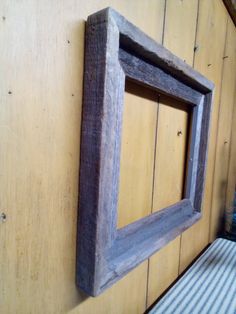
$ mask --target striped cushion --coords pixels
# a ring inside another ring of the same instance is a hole
[[[149,313],[152,314],[223,314],[236,314],[236,242],[232,242],[224,239],[217,239],[186,273],[169,291],[155,306]]]

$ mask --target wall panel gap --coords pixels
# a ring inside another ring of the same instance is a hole
[[[158,95],[157,103],[156,120],[155,140],[154,151],[154,156],[153,171],[153,175],[152,194],[151,213],[153,212],[153,206],[154,190],[155,176],[156,158],[156,151],[157,139],[158,121],[159,110],[160,100],[160,95]],[[148,304],[149,288],[150,262],[150,257],[147,262],[147,271],[146,290],[146,310],[150,305]],[[166,4],[167,0],[164,0],[163,13],[162,36],[161,34],[161,43],[163,46],[164,36],[165,23],[166,15]]]
[[[195,58],[198,47],[197,44],[198,26],[199,18],[199,14],[200,0],[198,0],[197,11],[196,23],[195,32],[194,48],[193,59],[193,61],[192,65],[194,69],[195,66]]]
[[[153,174],[152,191],[152,199],[151,208],[151,212],[153,212],[154,193],[155,176],[156,159],[156,155],[157,149],[156,151],[157,145],[157,138],[158,124],[159,108],[160,99],[160,95],[158,95],[157,107],[156,116],[156,123],[155,136],[154,153],[154,157],[153,170]]]
[[[200,0],[198,0],[197,3],[197,11],[196,18],[195,31],[194,46],[193,53],[192,66],[194,69],[195,62],[195,58],[197,50],[197,35],[198,29],[199,13]],[[182,240],[183,238],[182,233],[180,237],[180,241],[179,258],[178,271],[178,275],[182,274],[181,273],[181,263],[182,247]]]
[[[154,191],[155,173],[156,157],[156,153],[157,137],[158,121],[159,107],[160,95],[158,95],[157,103],[156,118],[155,138],[154,151],[154,155],[153,170],[153,174],[152,191],[152,195],[151,210],[151,214],[153,211],[153,203]],[[150,259],[148,259],[147,272],[147,279],[146,288],[147,286],[146,293],[146,310],[148,307],[148,297],[149,279],[149,273],[150,263]]]
[[[213,206],[214,186],[215,182],[216,162],[216,157],[218,141],[219,133],[220,114],[221,110],[222,94],[223,78],[225,63],[225,59],[223,59],[223,61],[221,71],[221,80],[219,88],[219,94],[220,92],[219,99],[219,104],[217,116],[217,123],[216,121],[217,126],[215,143],[214,152],[214,161],[213,159],[214,164],[212,178],[212,183],[213,181],[212,187],[210,203],[210,215],[208,233],[208,241],[209,243],[212,242],[211,232],[213,215],[213,211],[212,204]],[[224,56],[226,52],[227,34],[228,34],[229,16],[227,18],[226,24],[226,28],[224,40],[224,45],[223,56]]]
[[[164,40],[165,31],[166,17],[166,13],[167,1],[169,0],[165,0],[164,7],[164,12],[163,25],[162,38],[161,42],[163,46]]]

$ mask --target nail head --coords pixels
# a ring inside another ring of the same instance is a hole
[[[5,222],[7,218],[6,214],[5,213],[1,213],[0,216],[0,220],[3,222]]]

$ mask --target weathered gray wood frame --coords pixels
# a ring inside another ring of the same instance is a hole
[[[82,120],[81,154],[80,169],[80,188],[77,251],[77,266],[76,277],[78,286],[89,295],[95,296],[99,294],[182,232],[201,218],[201,206],[204,183],[212,93],[214,87],[213,83],[208,80],[162,46],[154,41],[111,8],[108,8],[89,16],[86,27],[86,43],[84,85],[84,98]],[[190,145],[187,161],[187,171],[185,183],[185,195],[183,200],[174,205],[154,213],[120,229],[117,229],[117,210],[120,158],[122,116],[123,112],[123,100],[125,85],[125,79],[133,80],[137,83],[185,102],[191,108],[192,116]]]

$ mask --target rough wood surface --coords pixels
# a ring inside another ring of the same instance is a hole
[[[194,198],[194,207],[198,209],[200,211],[203,196],[204,186],[206,171],[207,155],[208,145],[209,131],[210,121],[212,98],[212,93],[208,93],[210,94],[205,95],[204,102],[202,118],[201,130],[200,139],[200,145],[198,160],[196,179],[196,188]]]
[[[199,153],[202,149],[201,144],[202,146],[201,135],[202,123],[204,118],[203,116],[204,102],[204,98],[202,95],[202,98],[197,107],[196,105],[193,109],[192,119],[191,124],[191,136],[189,140],[189,160],[188,165],[186,182],[185,197],[189,198],[194,203],[195,192],[196,190],[197,177],[199,169]],[[197,209],[200,210],[199,206],[195,208],[199,208]],[[206,123],[209,119],[208,115],[208,120],[206,120]]]
[[[105,275],[102,271],[104,267],[104,251],[111,246],[115,237],[116,229],[118,193],[121,123],[123,103],[123,96],[125,85],[125,79],[124,74],[119,64],[118,59],[119,33],[114,23],[102,23],[95,27],[88,22],[86,32],[86,52],[84,86],[84,102],[82,120],[82,135],[80,169],[80,190],[78,228],[79,232],[78,236],[77,281],[80,287],[89,294],[96,295],[100,289],[101,279]]]
[[[206,158],[209,122],[210,118],[211,98],[206,95],[211,95],[213,84],[189,67],[185,63],[157,44],[113,10],[108,8],[89,17],[86,30],[86,47],[84,89],[84,103],[83,114],[80,171],[80,188],[77,257],[77,283],[87,294],[95,296],[102,292],[119,279],[189,227],[200,218],[201,204]],[[125,76],[130,79],[156,91],[166,94],[184,102],[192,112],[191,142],[188,160],[188,178],[186,182],[186,189],[187,199],[175,204],[125,227],[117,230],[117,219],[121,130]],[[142,45],[142,49],[137,50],[137,44]]]
[[[136,0],[62,0],[45,2],[22,0],[1,0],[0,4],[1,12],[1,53],[0,58],[1,70],[1,99],[0,182],[1,210],[7,214],[6,222],[0,224],[0,297],[0,313],[50,313],[97,314],[144,313],[146,308],[146,294],[151,292],[150,302],[154,301],[173,281],[178,270],[180,247],[178,238],[151,257],[152,263],[147,267],[148,260],[144,262],[99,296],[95,298],[87,297],[75,286],[75,256],[77,211],[81,116],[84,64],[84,23],[88,15],[107,6],[112,6],[156,41],[164,37],[164,46],[191,65],[193,48],[191,35],[195,36],[194,24],[197,26],[196,56],[195,65],[197,70],[216,83],[215,97],[220,94],[221,62],[230,63],[231,57],[221,59],[228,54],[222,54],[225,36],[225,18],[228,14],[221,0],[208,1]],[[161,129],[157,161],[162,167],[162,171],[158,174],[157,191],[162,190],[155,202],[162,208],[178,201],[180,176],[183,162],[186,112],[172,109],[176,102],[170,99],[166,110],[160,110],[158,117],[158,125]],[[203,207],[205,217],[185,232],[181,248],[181,271],[186,267],[208,242],[209,222],[207,216],[211,206],[207,201]],[[231,206],[235,181],[236,135],[232,127],[232,140],[223,146],[230,151],[230,165],[228,187],[227,206]],[[134,208],[142,207],[143,195],[133,189],[136,206],[121,207],[123,226],[136,219]],[[141,181],[145,185],[149,182],[146,178],[149,159],[144,164],[134,161],[133,168],[127,175],[133,176],[134,182]],[[135,117],[126,112],[127,125],[140,120],[142,115],[151,114],[153,106],[143,96],[142,101],[144,113],[139,109]],[[212,138],[227,139],[230,125],[215,128],[213,118],[210,131]],[[150,129],[146,134],[139,133],[136,148],[149,138]],[[222,171],[213,178],[219,182],[225,181],[224,172],[226,167],[221,167]],[[219,118],[227,112],[228,98],[219,107],[226,107],[219,113]],[[121,162],[124,172],[131,160],[126,156]],[[212,180],[208,180],[205,191],[209,200]],[[214,167],[214,151],[208,161],[208,170]],[[127,98],[127,105],[135,107],[136,99]],[[231,84],[227,74],[222,83],[227,87]],[[145,155],[141,148],[136,150],[139,158]],[[224,92],[231,100],[232,92],[228,88]],[[220,164],[224,154],[217,148]],[[180,136],[176,135],[179,128],[184,133]],[[165,149],[169,152],[167,159],[163,153]],[[216,100],[212,110],[218,109]],[[162,35],[163,18],[165,19],[164,31]],[[128,130],[123,130],[130,141]],[[148,212],[143,212],[137,218],[143,217]],[[161,97],[159,105],[163,109]],[[184,10],[189,6],[192,10]],[[219,194],[216,189],[214,196]],[[198,1],[200,8],[198,15]]]
[[[202,94],[194,89],[183,83],[179,80],[157,67],[136,56],[131,54],[120,48],[119,51],[119,58],[123,69],[125,73],[126,77],[148,87],[154,89],[158,92],[173,97],[174,99],[181,100],[188,103],[192,105],[198,105],[202,98]]]
[[[125,227],[120,230],[112,248],[109,250],[107,258],[109,260],[108,273],[101,280],[101,287],[100,292],[106,289],[115,282],[122,277],[139,264],[174,239],[185,230],[194,224],[201,218],[201,214],[197,212],[193,212],[191,202],[188,200],[184,200],[161,211],[156,212],[151,215]]]
[[[179,78],[186,83],[191,85],[195,88],[203,92],[211,91],[214,87],[214,84],[179,58],[173,54],[168,50],[164,47],[145,34],[139,29],[134,25],[128,21],[121,15],[117,12],[111,8],[107,8],[89,17],[88,21],[94,25],[99,24],[110,19],[115,20],[120,33],[120,40],[122,45],[128,49],[149,60],[164,70],[173,74],[178,78]]]

